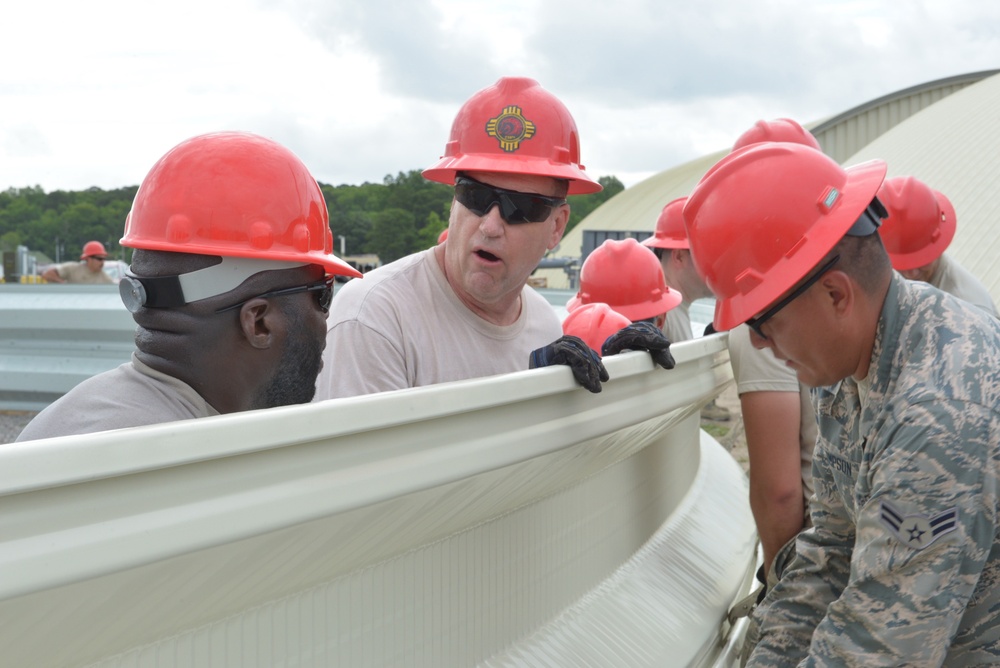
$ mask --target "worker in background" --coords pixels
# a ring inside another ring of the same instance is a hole
[[[810,524],[808,502],[812,492],[812,456],[816,438],[816,419],[808,387],[801,383],[794,372],[765,347],[759,349],[752,346],[749,327],[741,324],[731,330],[729,336],[730,358],[740,402],[749,461],[750,503],[761,541],[764,563],[759,578],[772,587],[783,568],[794,555],[795,535]],[[756,123],[735,141],[732,153],[759,143],[770,142],[796,143],[820,152],[820,145],[813,135],[792,119],[780,118]]]
[[[249,133],[224,132],[193,137],[170,150],[154,165],[139,187],[120,244],[134,249],[130,270],[119,285],[122,298],[137,324],[136,349],[130,362],[84,381],[37,415],[20,434],[18,441],[100,431],[310,402],[321,363],[334,275],[361,276],[358,272],[332,254],[332,237],[324,198],[314,177],[294,154],[275,142]]]
[[[679,292],[682,298],[678,305],[667,312],[664,328],[667,338],[674,342],[689,340],[694,338],[690,318],[690,306],[694,300],[714,297],[698,273],[691,257],[682,214],[684,204],[687,198],[682,197],[673,200],[665,205],[657,219],[655,233],[643,241],[642,245],[650,249],[660,262],[666,285],[672,290]]]
[[[42,277],[45,281],[54,283],[95,284],[112,284],[113,280],[103,270],[107,255],[105,248],[101,242],[95,240],[85,243],[79,261],[66,262],[50,266],[42,273]]]
[[[985,286],[973,275],[945,253],[956,233],[957,222],[955,210],[949,198],[912,176],[901,176],[886,179],[877,195],[890,215],[879,231],[894,268],[908,279],[926,282],[942,290],[967,301],[998,317],[996,305]]]
[[[697,272],[690,253],[682,212],[686,197],[681,197],[666,203],[658,217],[654,234],[641,243],[652,250],[660,262],[666,284],[670,288],[679,292],[682,296],[681,302],[667,312],[663,329],[667,339],[674,343],[694,338],[690,316],[690,306],[694,300],[714,297]],[[731,418],[731,412],[713,400],[701,408],[701,418],[725,422]]]
[[[886,214],[876,196],[885,174],[885,162],[874,160],[845,169],[819,151],[799,144],[766,142],[732,152],[707,172],[690,196],[683,212],[696,264],[718,299],[713,323],[720,332],[746,322],[755,346],[768,348],[814,390],[819,423],[813,463],[814,496],[810,503],[813,526],[797,534],[795,556],[755,613],[760,621],[760,638],[748,666],[845,665],[993,666],[1000,662],[1000,588],[1000,443],[1000,322],[970,304],[927,285],[906,280],[894,272],[877,230]]]
[[[682,301],[681,293],[667,286],[660,263],[653,252],[631,237],[621,240],[608,239],[588,255],[580,270],[580,287],[576,295],[569,300],[566,307],[570,314],[576,309],[584,305],[594,303],[604,303],[633,322],[648,321],[662,330],[669,311],[677,307]]]
[[[573,118],[563,104],[531,78],[505,77],[473,95],[458,112],[441,160],[423,172],[426,179],[454,186],[447,238],[441,243],[374,270],[362,281],[351,281],[338,292],[335,313],[330,317],[324,368],[318,382],[316,400],[353,396],[524,370],[530,366],[565,364],[572,368],[575,378],[591,391],[597,392],[608,375],[596,354],[579,339],[564,336],[552,306],[526,282],[543,256],[560,242],[570,216],[566,195],[596,193],[602,186],[585,172],[580,160],[579,136]]]

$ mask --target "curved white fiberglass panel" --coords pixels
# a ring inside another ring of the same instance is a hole
[[[705,432],[701,432],[699,468],[685,498],[642,548],[596,588],[522,642],[484,663],[488,666],[678,666],[699,665],[717,654],[724,631],[717,612],[732,603],[733,584],[748,576],[746,559],[757,537],[746,521],[748,491],[742,471],[731,456]]]
[[[595,653],[589,661],[610,665],[658,665],[665,654],[712,662],[722,651],[725,610],[742,592],[753,557],[754,536],[743,474],[716,443],[699,441],[698,409],[731,381],[723,335],[675,345],[676,369],[654,369],[646,353],[628,353],[605,360],[612,379],[598,396],[576,387],[567,368],[546,369],[378,395],[82,436],[0,445],[0,644],[6,665],[201,666],[299,665],[450,666],[517,662],[517,653],[545,651],[552,665],[576,663],[546,638],[573,637],[614,614],[618,661]],[[643,659],[624,650],[648,642],[651,627],[661,630],[660,644]],[[622,623],[623,605],[642,615],[642,623]]]

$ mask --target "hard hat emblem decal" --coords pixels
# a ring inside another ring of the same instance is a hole
[[[486,125],[486,131],[488,135],[497,139],[502,150],[509,152],[515,151],[519,148],[520,142],[531,138],[535,132],[535,124],[524,117],[520,107],[512,105],[504,108],[498,116],[489,120]]]

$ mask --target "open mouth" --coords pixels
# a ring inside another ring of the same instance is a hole
[[[483,250],[477,250],[476,253],[479,257],[489,262],[499,262],[500,260],[497,256],[493,255],[493,254]]]

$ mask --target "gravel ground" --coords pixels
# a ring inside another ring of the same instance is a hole
[[[24,427],[36,414],[35,412],[21,411],[0,411],[0,443],[9,443],[14,441]]]

